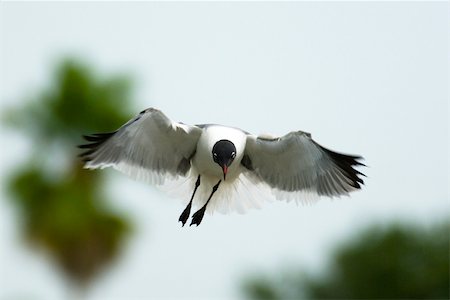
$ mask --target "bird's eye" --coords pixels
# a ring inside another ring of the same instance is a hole
[[[236,155],[236,153],[234,152],[232,152],[231,157],[234,159]]]
[[[213,153],[214,158],[217,158],[217,153]]]

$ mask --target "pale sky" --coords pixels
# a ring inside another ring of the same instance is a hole
[[[349,2],[219,3],[1,3],[0,20],[0,98],[3,109],[33,95],[47,85],[57,60],[71,54],[86,59],[99,73],[128,72],[135,80],[136,113],[149,106],[161,109],[172,119],[190,124],[217,123],[238,127],[250,132],[281,135],[293,130],[308,131],[322,145],[337,151],[363,155],[369,168],[361,170],[368,175],[364,188],[350,197],[333,200],[324,199],[312,206],[297,206],[293,203],[274,202],[242,215],[207,215],[199,228],[181,228],[177,220],[184,206],[151,186],[131,180],[113,170],[103,170],[112,176],[111,193],[114,205],[134,218],[137,230],[120,262],[94,286],[87,299],[137,299],[158,298],[187,299],[228,299],[238,297],[240,280],[254,272],[273,272],[283,267],[319,269],[336,242],[349,238],[369,224],[388,224],[392,221],[414,221],[426,226],[447,217],[449,212],[449,48],[448,44],[449,28],[448,3]],[[11,206],[2,194],[0,213],[0,299],[61,299],[66,297],[66,286],[42,257],[24,249],[17,235],[16,220]],[[2,179],[27,151],[28,143],[21,137],[1,128],[2,141],[1,173]]]

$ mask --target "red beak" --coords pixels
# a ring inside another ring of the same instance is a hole
[[[226,180],[226,175],[228,171],[228,166],[227,165],[223,165],[222,168],[223,170],[224,180]]]

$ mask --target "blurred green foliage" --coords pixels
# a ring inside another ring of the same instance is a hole
[[[20,107],[10,109],[3,117],[6,124],[25,135],[31,141],[31,150],[21,166],[14,170],[7,183],[12,200],[17,209],[24,236],[31,245],[47,251],[71,280],[79,286],[84,287],[102,270],[118,256],[126,238],[131,231],[131,224],[126,217],[108,207],[108,202],[102,190],[105,183],[104,173],[84,170],[77,156],[79,152],[76,145],[82,142],[81,135],[88,133],[110,131],[114,130],[129,119],[131,112],[130,82],[125,76],[117,76],[101,79],[85,65],[74,60],[66,60],[59,65],[50,87]]]
[[[338,248],[332,258],[332,263],[326,268],[327,272],[317,277],[300,272],[288,274],[282,270],[283,276],[254,276],[246,281],[243,286],[243,290],[247,298],[254,299],[422,299],[449,299],[449,241],[450,223],[437,225],[430,230],[419,229],[414,226],[409,227],[397,225],[393,225],[385,229],[374,227],[367,230],[357,237],[353,241]]]

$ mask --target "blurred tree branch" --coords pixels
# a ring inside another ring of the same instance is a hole
[[[12,174],[7,183],[11,198],[16,207],[21,221],[24,236],[32,245],[47,250],[71,280],[81,287],[85,287],[95,276],[115,259],[131,229],[130,221],[121,214],[108,207],[108,202],[102,191],[105,181],[104,174],[97,172],[89,172],[83,169],[80,161],[76,156],[76,145],[80,143],[82,134],[105,131],[117,128],[129,118],[131,102],[130,98],[131,82],[124,76],[116,76],[100,79],[85,65],[75,60],[66,60],[59,65],[55,74],[52,85],[23,106],[11,109],[2,116],[4,121],[9,127],[26,135],[32,141],[32,150],[30,155]]]
[[[392,225],[386,229],[374,227],[363,232],[351,242],[343,245],[338,248],[332,258],[332,263],[327,268],[327,272],[319,276],[313,276],[303,272],[292,273],[288,276],[253,276],[246,280],[242,288],[245,295],[250,299],[401,299],[449,299],[449,241],[450,223],[446,223],[437,225],[429,231],[406,225]],[[287,274],[284,270],[277,274]]]

